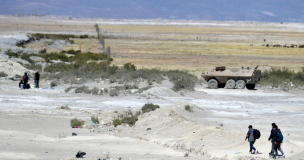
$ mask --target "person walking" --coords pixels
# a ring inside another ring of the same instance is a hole
[[[274,142],[273,143],[272,139],[274,132],[275,132],[274,127],[276,124],[274,123],[272,123],[272,127],[270,135],[268,139],[269,142],[271,139],[272,146]],[[271,152],[268,154],[273,155],[274,154],[272,148],[274,147],[271,147]]]
[[[35,88],[39,88],[39,82],[40,76],[39,72],[36,72],[35,75]]]
[[[283,158],[285,158],[285,155],[281,147],[283,142],[283,136],[281,131],[278,127],[278,125],[275,131],[278,132],[278,138],[279,136],[278,140],[279,144],[278,145],[278,151],[280,151]]]
[[[278,157],[278,151],[276,150],[280,149],[279,150],[282,154],[283,157],[285,157],[284,153],[283,152],[283,151],[280,146],[283,140],[283,136],[280,130],[279,130],[277,125],[275,124],[273,127],[274,131],[272,137],[271,136],[272,144],[272,154],[269,154],[274,157],[272,158],[276,158],[277,155]]]
[[[255,142],[254,133],[254,128],[253,130],[252,125],[249,125],[248,129],[249,129],[247,133],[247,135],[245,140],[246,142],[247,138],[250,146],[250,150],[249,153],[254,154],[256,154],[258,152],[254,146],[253,146]],[[251,151],[254,150],[253,152]]]

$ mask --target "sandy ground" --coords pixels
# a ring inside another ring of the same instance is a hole
[[[16,82],[8,80],[0,80],[0,87],[0,129],[1,148],[0,159],[73,159],[79,149],[87,153],[86,158],[91,159],[104,158],[108,151],[111,158],[122,157],[122,159],[208,159],[212,158],[225,159],[248,159],[248,153],[249,147],[248,142],[244,141],[249,123],[261,131],[262,135],[255,145],[260,153],[252,157],[267,158],[271,145],[267,139],[270,133],[271,123],[275,122],[283,132],[284,138],[283,149],[287,157],[299,156],[304,150],[303,128],[298,126],[304,123],[303,91],[292,92],[292,93],[259,89],[255,90],[230,90],[224,89],[210,90],[198,85],[194,92],[186,92],[184,97],[180,96],[161,96],[157,95],[143,96],[137,95],[114,97],[64,93],[63,86],[59,86],[53,90],[40,89],[18,90]],[[139,116],[139,119],[133,127],[125,126],[119,126],[115,128],[110,123],[117,115],[114,111],[122,112],[126,110],[130,110],[135,113],[145,103],[152,103],[160,105],[160,109]],[[70,128],[70,120],[75,117],[85,120],[85,127],[80,129]],[[90,120],[91,115],[98,115],[101,123],[96,126]],[[183,107],[188,104],[193,107],[194,112],[188,112]],[[57,109],[67,103],[71,110]],[[71,136],[73,131],[79,136]],[[189,153],[189,157],[184,157],[184,153]],[[92,127],[96,132],[90,132]]]

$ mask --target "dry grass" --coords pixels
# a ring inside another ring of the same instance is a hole
[[[106,39],[106,45],[110,45],[114,59],[113,64],[121,66],[126,63],[130,62],[141,68],[181,69],[190,71],[199,74],[203,71],[208,71],[218,65],[224,65],[230,68],[238,68],[244,66],[253,66],[260,65],[264,69],[270,66],[281,67],[286,67],[290,69],[299,70],[303,67],[304,55],[304,49],[296,48],[275,48],[271,47],[267,48],[259,45],[263,44],[262,40],[266,38],[268,44],[295,44],[304,43],[304,32],[300,30],[295,30],[278,26],[274,27],[257,23],[257,25],[245,26],[244,25],[230,26],[165,26],[123,25],[106,25],[98,24],[101,29],[118,35],[130,33],[134,37],[138,37],[131,39]],[[0,31],[6,31],[33,30],[38,32],[42,32],[72,34],[87,34],[96,36],[95,29],[93,26],[96,20],[88,20],[88,23],[72,23],[55,20],[43,20],[30,22],[28,19],[12,18],[1,18]],[[78,51],[80,43],[83,52],[89,52],[100,53],[100,45],[97,39],[73,39],[76,44],[62,48],[65,50],[73,49]],[[39,42],[26,45],[26,47],[38,49],[47,48],[48,51],[56,51],[43,44],[38,44]],[[255,45],[252,47],[248,46],[251,42]],[[241,24],[243,22],[235,22]],[[215,22],[220,24],[222,22]]]

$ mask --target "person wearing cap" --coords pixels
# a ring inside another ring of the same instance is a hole
[[[254,146],[253,146],[255,142],[254,133],[254,128],[253,130],[252,125],[249,125],[248,129],[249,129],[247,133],[247,135],[245,140],[246,142],[247,138],[250,146],[250,150],[249,153],[252,154],[256,154],[258,152]],[[253,152],[251,151],[254,150]]]

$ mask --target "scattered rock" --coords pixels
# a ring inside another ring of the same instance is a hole
[[[76,158],[83,158],[84,155],[86,155],[86,153],[81,151],[80,149],[76,155]]]

